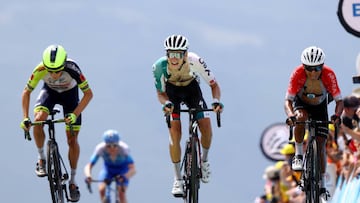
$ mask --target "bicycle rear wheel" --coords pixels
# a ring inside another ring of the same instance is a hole
[[[64,203],[64,193],[62,181],[62,174],[61,169],[60,158],[57,144],[55,142],[49,141],[48,140],[47,155],[48,165],[47,169],[48,171],[48,179],[51,193],[52,201],[54,203]]]
[[[309,154],[307,155],[306,162],[306,179],[307,181],[305,190],[306,198],[306,203],[319,203],[320,190],[319,186],[320,176],[320,162],[317,143],[316,140],[312,140],[309,144],[310,144],[309,149]]]

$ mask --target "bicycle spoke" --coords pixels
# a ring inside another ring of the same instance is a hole
[[[62,182],[62,178],[60,160],[57,145],[53,143],[49,143],[48,146],[48,178],[52,199],[53,203],[64,203],[64,194]]]

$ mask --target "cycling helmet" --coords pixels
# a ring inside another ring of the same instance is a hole
[[[325,55],[322,49],[318,47],[314,46],[310,46],[303,51],[301,55],[301,61],[304,65],[311,66],[315,66],[323,64],[325,60]]]
[[[58,71],[63,69],[64,68],[64,64],[67,58],[67,53],[64,48],[60,45],[51,45],[45,49],[43,53],[43,63],[46,68],[51,71]]]
[[[106,144],[112,143],[116,143],[119,142],[120,138],[119,133],[115,130],[110,129],[110,130],[105,131],[103,135],[103,139]]]
[[[189,43],[188,42],[187,38],[181,35],[172,35],[168,37],[167,37],[164,43],[165,50],[181,50],[186,51],[188,48]]]

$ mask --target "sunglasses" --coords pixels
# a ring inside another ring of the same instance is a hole
[[[312,66],[304,65],[305,70],[310,72],[314,71],[317,72],[322,70],[323,66],[323,65]]]
[[[53,71],[48,70],[49,73],[52,74],[56,74],[60,72],[61,72],[61,70]]]
[[[184,53],[182,52],[168,52],[167,55],[168,58],[173,58],[182,59],[184,57]]]
[[[106,147],[109,148],[114,148],[118,146],[118,144],[116,143],[109,143],[111,144],[106,144]]]

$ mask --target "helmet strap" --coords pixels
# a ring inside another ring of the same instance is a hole
[[[181,65],[178,69],[178,71],[180,71],[186,62],[184,58],[182,65],[181,63]]]

